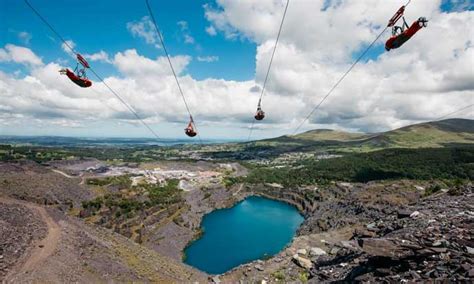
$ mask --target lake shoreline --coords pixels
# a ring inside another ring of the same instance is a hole
[[[241,265],[261,259],[268,259],[278,254],[292,242],[297,230],[304,219],[296,207],[291,204],[252,193],[229,208],[221,208],[213,211],[203,217],[201,227],[206,227],[206,232],[202,237],[190,242],[183,252],[187,255],[184,262],[213,275],[223,274]],[[232,257],[225,257],[221,254],[224,252]]]
[[[186,244],[180,251],[180,261],[185,265],[189,265],[185,263],[186,257],[185,250],[201,237],[202,233],[201,229],[204,216],[217,210],[228,209],[234,207],[244,200],[253,196],[265,198],[270,200],[282,202],[296,208],[299,213],[303,218],[303,224],[308,215],[307,208],[304,199],[296,199],[285,195],[286,192],[293,192],[293,190],[278,187],[282,192],[276,191],[274,185],[267,185],[263,184],[259,185],[252,185],[236,184],[225,189],[227,196],[223,199],[216,197],[218,196],[222,197],[222,192],[214,190],[211,191],[211,195],[207,199],[201,200],[208,204],[207,205],[204,211],[195,210],[192,206],[183,214],[192,215],[198,223],[198,227],[194,227],[192,237],[188,239]],[[282,248],[281,252],[288,248],[298,235],[299,230],[298,228],[297,232],[286,246]],[[209,274],[212,275],[222,275],[230,272],[239,267],[239,266],[220,274]],[[219,199],[220,199],[220,202],[212,202]],[[192,193],[188,193],[188,195],[192,195]],[[254,262],[258,260],[253,261],[246,264]]]

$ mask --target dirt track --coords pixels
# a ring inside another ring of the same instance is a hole
[[[59,170],[53,169],[52,170],[52,171],[62,175],[63,176],[67,178],[71,178],[69,179],[76,178],[63,172]]]
[[[37,212],[43,221],[47,226],[47,233],[46,237],[39,241],[34,243],[24,258],[6,277],[6,282],[14,282],[14,278],[18,275],[28,273],[33,270],[50,256],[54,253],[61,236],[61,231],[59,226],[51,217],[44,208],[32,203],[5,198],[0,197],[0,203],[22,205],[33,211]]]

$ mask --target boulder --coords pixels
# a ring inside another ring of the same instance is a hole
[[[297,254],[296,253],[293,257],[293,261],[299,266],[308,270],[310,270],[312,267],[313,266],[311,260],[308,259],[300,256]]]
[[[358,246],[357,242],[353,241],[341,241],[340,243],[341,247],[354,251],[356,251],[360,250],[359,246]]]
[[[353,238],[358,238],[371,237],[375,237],[377,233],[369,231],[365,229],[362,229],[358,228],[354,230]]]
[[[298,249],[297,252],[297,254],[302,255],[307,255],[307,250],[303,248],[302,249]]]
[[[404,209],[397,211],[397,218],[402,219],[402,218],[406,218],[410,217],[410,216],[412,212],[413,211],[407,210],[402,210]]]
[[[471,278],[474,278],[474,269],[472,269],[468,271],[468,275],[467,276]]]
[[[377,256],[389,257],[391,258],[398,259],[413,255],[413,251],[409,248],[402,246],[399,240],[393,239],[372,238],[368,239],[363,239],[359,240],[359,244],[363,251],[370,255]]]
[[[327,253],[323,250],[321,248],[315,247],[314,247],[310,248],[310,250],[309,255],[311,256],[315,256],[326,255]]]

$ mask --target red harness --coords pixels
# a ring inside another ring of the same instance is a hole
[[[254,117],[255,119],[261,121],[259,120],[263,120],[265,116],[265,112],[259,107],[257,110],[257,111]]]
[[[85,88],[89,87],[93,84],[92,83],[89,79],[85,78],[81,78],[78,76],[73,72],[68,69],[66,69],[66,74],[69,79],[79,86]]]
[[[197,133],[194,129],[193,124],[192,126],[192,121],[190,121],[187,127],[186,129],[185,127],[185,134],[190,137],[194,137],[198,134]]]
[[[385,48],[387,51],[398,48],[404,44],[407,41],[424,26],[423,22],[419,20],[417,20],[407,29],[398,35],[393,36],[387,40],[386,45],[385,43]]]

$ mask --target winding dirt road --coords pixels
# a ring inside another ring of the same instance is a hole
[[[33,203],[26,202],[7,198],[0,197],[0,203],[22,205],[33,211],[38,213],[41,218],[47,226],[47,236],[41,240],[37,241],[32,244],[32,248],[26,253],[26,257],[6,276],[6,282],[15,282],[16,276],[26,273],[29,273],[40,265],[50,256],[54,253],[61,237],[61,230],[59,226],[51,217],[45,209],[45,208]]]
[[[52,169],[53,172],[60,174],[65,177],[68,178],[72,179],[74,178],[76,178],[72,176],[67,174],[64,172],[56,169]]]
[[[52,171],[61,175],[67,178],[71,179],[75,179],[80,177],[81,179],[80,183],[78,184],[80,185],[84,184],[85,178],[83,177],[83,173],[82,173],[78,176],[73,176],[69,175],[66,173],[62,171],[56,169],[52,169]]]

